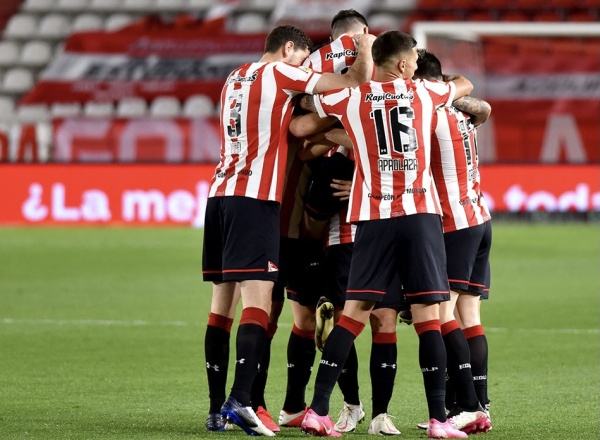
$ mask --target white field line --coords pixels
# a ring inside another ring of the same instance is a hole
[[[127,327],[150,326],[179,327],[196,326],[200,323],[181,321],[160,321],[138,320],[110,320],[88,319],[30,319],[8,318],[1,318],[0,323],[6,325],[46,325],[69,326],[114,326]],[[485,332],[496,333],[514,332],[525,333],[548,334],[571,334],[575,335],[590,334],[596,335],[600,333],[600,329],[596,328],[584,329],[564,329],[556,328],[538,329],[485,327]],[[412,329],[412,326],[398,324],[398,331]],[[284,328],[291,328],[291,323],[280,322],[277,327]]]

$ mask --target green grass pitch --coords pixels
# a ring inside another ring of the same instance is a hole
[[[203,349],[203,337],[210,301],[210,284],[201,282],[201,230],[182,228],[4,228],[0,230],[0,439],[183,439],[246,438],[241,431],[208,434],[203,427],[208,405]],[[482,312],[490,347],[489,383],[493,429],[485,439],[600,439],[599,421],[600,371],[599,295],[600,291],[600,230],[597,223],[527,224],[495,222],[492,258],[492,293]],[[427,417],[414,328],[398,325],[399,367],[390,411],[404,439],[422,439],[427,436],[414,425]],[[268,409],[276,416],[283,401],[286,377],[286,345],[291,327],[291,314],[287,304],[274,340],[267,394]],[[369,328],[357,340],[360,364],[361,397],[367,410],[367,421],[345,437],[366,438],[370,409],[370,384],[368,374]],[[343,401],[336,389],[330,404],[335,419]],[[283,429],[279,437],[301,437],[298,429]],[[306,396],[312,396],[312,381]]]

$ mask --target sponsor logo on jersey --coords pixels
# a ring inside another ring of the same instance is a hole
[[[394,94],[396,93],[367,93],[365,96],[365,102],[381,102],[387,100],[409,100],[412,102],[414,98],[413,91],[409,91],[405,93]]]
[[[349,49],[345,49],[344,51],[338,52],[330,52],[325,55],[325,60],[329,60],[338,59],[345,57],[357,57],[357,51]]]

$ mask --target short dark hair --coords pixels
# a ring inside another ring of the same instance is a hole
[[[372,46],[372,53],[374,64],[380,66],[384,64],[395,56],[406,53],[407,54],[411,52],[416,45],[416,40],[411,35],[398,31],[393,30],[391,31],[386,31],[378,35]]]
[[[333,34],[337,33],[341,34],[346,32],[350,30],[355,26],[361,26],[368,27],[367,21],[365,17],[354,9],[340,10],[333,18],[331,24],[331,33]]]
[[[443,79],[441,63],[437,57],[433,53],[428,51],[425,49],[418,49],[417,69],[415,72],[415,76],[426,79],[435,79],[439,80]]]
[[[313,42],[303,31],[296,27],[291,25],[282,25],[274,28],[268,35],[265,42],[265,53],[275,53],[284,45],[289,41],[293,42],[296,49],[312,51]]]

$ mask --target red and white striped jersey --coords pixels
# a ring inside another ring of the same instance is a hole
[[[354,62],[357,56],[357,47],[353,38],[346,34],[344,34],[339,37],[330,43],[313,52],[305,62],[304,65],[316,71],[323,72],[342,73],[346,73],[348,69]],[[356,226],[349,224],[346,219],[347,210],[343,210],[343,212],[335,214],[330,220],[328,236],[326,240],[326,247],[331,245],[353,243]],[[332,149],[328,154],[332,154],[339,149]]]
[[[313,52],[304,62],[304,66],[308,67],[317,72],[345,73],[354,62],[357,56],[358,51],[357,46],[353,38],[346,34],[343,34],[335,40]]]
[[[293,108],[291,101],[294,96],[300,93],[311,93],[321,75],[302,67],[297,67],[281,62],[258,62],[244,64],[230,74],[226,81],[221,94],[221,124],[220,128],[221,146],[220,161],[216,168],[209,192],[209,197],[234,196],[243,196],[261,200],[280,201],[283,185],[287,154],[287,134]]]
[[[356,163],[350,200],[348,221],[353,222],[389,218],[420,213],[432,213],[441,215],[439,200],[430,170],[431,140],[434,116],[437,108],[448,105],[454,100],[455,88],[453,83],[405,80],[399,79],[388,82],[370,81],[357,88],[348,88],[322,95],[314,102],[321,116],[336,116],[343,124],[353,143]]]
[[[471,122],[469,115],[453,107],[445,107],[437,111],[437,121],[433,143],[431,161],[432,170],[443,212],[443,224],[444,232],[448,232],[475,226],[490,220],[491,216],[485,199],[482,194],[480,184],[479,162],[476,129]]]

